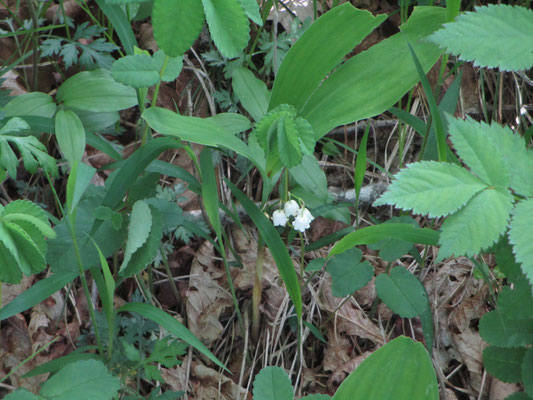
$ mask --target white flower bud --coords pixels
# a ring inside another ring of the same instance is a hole
[[[296,216],[298,212],[299,208],[299,207],[298,203],[294,200],[289,200],[291,201],[286,202],[284,206],[284,211],[287,218],[291,217],[292,216]]]
[[[286,215],[283,210],[276,210],[275,212],[274,210],[272,217],[274,227],[275,226],[285,226],[288,220],[288,219]]]

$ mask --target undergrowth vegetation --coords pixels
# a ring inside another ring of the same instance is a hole
[[[533,66],[533,14],[528,0],[508,5],[458,1],[379,2],[215,0],[125,0],[0,2],[2,56],[0,111],[0,395],[9,400],[51,399],[246,399],[263,400],[322,399],[533,399],[533,221],[532,82],[527,73]]]

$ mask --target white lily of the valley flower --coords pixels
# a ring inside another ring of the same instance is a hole
[[[283,210],[276,210],[275,212],[274,210],[272,217],[274,227],[275,226],[285,226],[288,220],[287,216]]]
[[[312,222],[314,218],[308,209],[304,207],[302,207],[297,213],[297,214],[294,220],[293,225],[294,229],[298,231],[303,232],[310,227],[310,223]]]
[[[294,200],[289,200],[291,201],[286,202],[284,206],[284,211],[287,218],[291,217],[292,216],[296,216],[300,207],[299,207],[298,203]]]

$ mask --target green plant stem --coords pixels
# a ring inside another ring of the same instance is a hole
[[[69,27],[67,21],[67,16],[64,7],[64,1],[62,0],[60,0],[60,5],[61,11],[63,18],[64,27],[66,32],[67,37],[70,42],[71,39],[71,35]]]
[[[303,280],[304,274],[304,261],[305,263],[304,256],[304,250],[305,246],[303,232],[299,232],[300,242],[301,249],[300,252],[300,274]]]
[[[159,248],[161,255],[164,267],[168,277],[170,286],[173,293],[175,297],[177,302],[179,303],[180,297],[169,266],[168,260],[162,245],[160,244]]]
[[[262,295],[262,280],[263,270],[264,256],[265,244],[262,238],[259,236],[257,247],[257,256],[255,268],[255,279],[253,288],[252,305],[252,340],[256,341],[259,337],[260,319],[259,306],[261,301]]]
[[[154,91],[154,92],[151,103],[152,106],[157,106],[157,102],[161,80],[161,78],[155,86]],[[141,146],[142,146],[146,143],[149,129],[148,124],[144,124],[144,127],[141,142]],[[169,56],[165,56],[165,58],[162,66],[160,72],[160,79],[164,74],[168,65],[169,60]]]

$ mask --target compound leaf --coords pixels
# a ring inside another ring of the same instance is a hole
[[[444,28],[434,33],[429,37],[430,41],[444,48],[448,52],[459,56],[460,60],[473,61],[475,66],[494,68],[498,66],[501,70],[512,71],[529,69],[533,64],[533,11],[525,8],[507,5],[491,5],[482,7],[476,7],[476,12],[467,12],[457,17],[455,21],[444,25]]]
[[[281,367],[265,367],[255,376],[253,387],[253,398],[256,400],[293,400],[293,388],[290,380],[286,372]]]
[[[332,279],[332,294],[337,297],[345,297],[364,287],[371,281],[374,274],[373,268],[367,261],[361,262],[362,252],[357,248],[351,248],[344,252],[336,255],[330,259],[326,267],[327,272],[331,273]]]
[[[182,56],[194,42],[200,33],[204,23],[204,17],[203,8],[201,2],[197,0],[155,0],[153,5],[152,20],[155,39],[159,47],[170,57]]]
[[[513,216],[510,225],[509,238],[512,245],[517,261],[522,263],[522,270],[532,284],[533,282],[533,240],[531,232],[531,228],[533,221],[533,199],[527,199],[518,203],[513,210]]]
[[[248,42],[249,38],[249,28],[247,16],[241,3],[239,0],[202,0],[206,18],[212,38],[222,55],[228,58],[233,58],[238,56],[242,51]]]
[[[465,205],[475,194],[485,189],[487,185],[463,168],[455,164],[430,161],[424,161],[410,164],[395,175],[395,179],[388,189],[373,205],[381,205],[389,204],[405,210],[410,210],[418,214],[427,214],[431,217],[439,217],[449,215]]]
[[[484,341],[492,345],[509,348],[524,346],[533,343],[533,318],[517,319],[512,319],[502,313],[498,308],[483,315],[479,324],[479,332]]]
[[[446,219],[442,226],[442,231],[439,242],[441,246],[438,259],[441,260],[454,254],[456,256],[462,255],[473,256],[494,243],[505,232],[513,205],[513,197],[507,190],[503,191],[492,189],[486,189],[474,196],[465,207]]]
[[[160,79],[158,66],[154,59],[148,55],[144,54],[137,54],[135,55],[128,55],[116,60],[113,64],[111,70],[111,76],[117,81],[123,84],[136,88],[145,88],[150,87],[158,83]]]
[[[501,381],[509,383],[518,383],[522,381],[522,363],[526,350],[524,347],[512,348],[505,348],[494,346],[487,346],[483,352],[483,365],[489,373]]]

